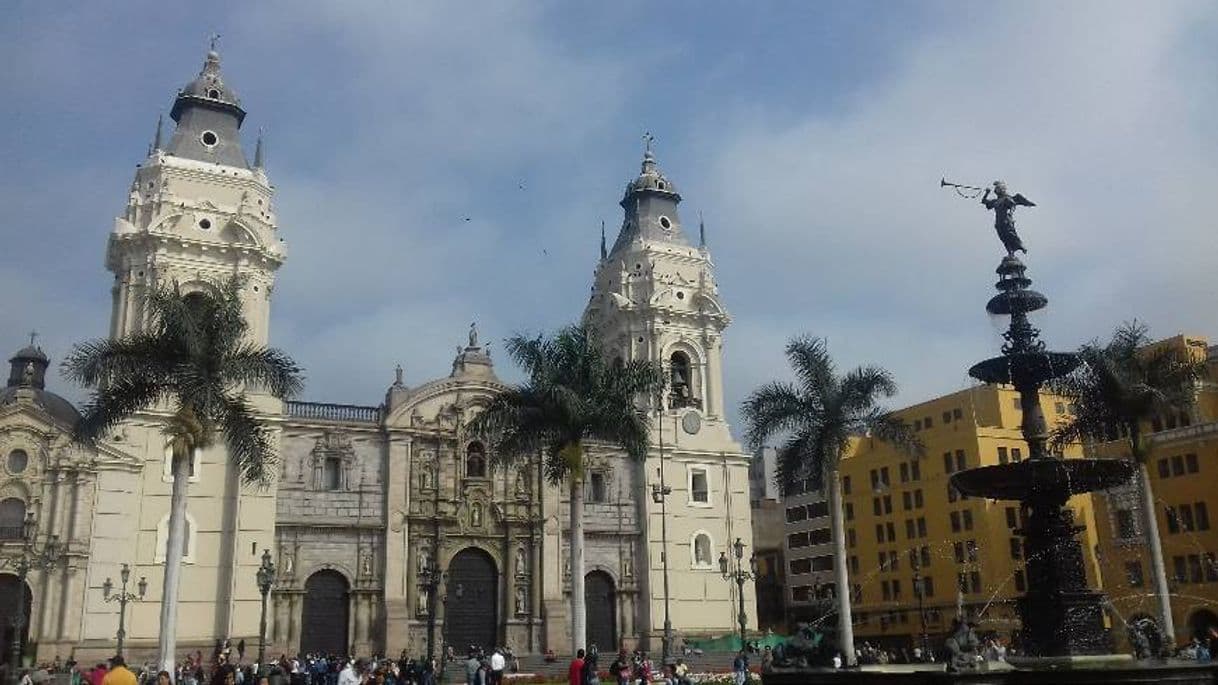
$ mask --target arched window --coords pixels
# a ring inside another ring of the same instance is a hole
[[[466,475],[469,478],[482,478],[486,477],[486,460],[484,448],[480,442],[471,442],[467,448]]]
[[[335,456],[324,458],[322,485],[325,490],[334,491],[342,489],[342,458]]]
[[[713,545],[710,535],[704,531],[700,531],[695,533],[692,539],[692,564],[693,568],[713,568],[713,563],[712,553]]]
[[[19,540],[23,538],[24,530],[24,522],[26,514],[26,506],[23,500],[16,498],[7,498],[0,501],[0,540]]]
[[[688,355],[681,351],[675,351],[670,357],[670,376],[669,380],[670,390],[669,405],[673,408],[691,406],[694,400],[690,361]]]
[[[29,460],[27,452],[21,449],[14,449],[9,454],[6,460],[6,467],[9,473],[13,475],[18,475],[24,472],[28,465]]]

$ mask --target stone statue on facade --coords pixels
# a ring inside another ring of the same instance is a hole
[[[468,348],[478,348],[478,334],[476,326],[476,322],[472,322],[468,334]]]
[[[524,548],[521,547],[516,550],[516,575],[521,578],[527,574],[527,563],[526,554]]]
[[[1035,207],[1034,203],[1018,193],[1010,196],[1006,184],[1002,181],[995,181],[992,188],[986,188],[980,202],[989,210],[995,211],[995,229],[1009,256],[1014,257],[1017,251],[1027,252],[1015,228],[1014,211],[1017,206]]]
[[[527,613],[526,589],[522,586],[517,586],[515,593],[515,610],[518,616]]]
[[[291,576],[294,571],[294,556],[290,551],[285,548],[281,553],[281,567],[285,576]]]
[[[421,576],[425,574],[430,567],[430,549],[425,546],[421,546],[417,551],[417,573]]]

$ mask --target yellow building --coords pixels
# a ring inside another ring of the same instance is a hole
[[[1156,343],[1177,348],[1197,357],[1208,357],[1209,379],[1199,385],[1197,400],[1191,412],[1178,416],[1160,416],[1141,428],[1148,437],[1150,483],[1156,499],[1156,513],[1170,589],[1177,642],[1184,643],[1197,633],[1204,634],[1218,623],[1218,424],[1218,350],[1210,348],[1203,337],[1181,335]],[[1136,487],[1132,485],[1095,497],[1096,518],[1099,522],[1099,558],[1109,598],[1118,613],[1127,621],[1144,616],[1157,617],[1158,612]],[[1128,442],[1120,440],[1096,446],[1097,456],[1127,456]],[[1124,639],[1124,630],[1117,630],[1117,638]]]
[[[1019,524],[1019,503],[962,497],[949,488],[948,476],[959,470],[1026,459],[1029,450],[1020,433],[1019,394],[1007,387],[980,385],[897,411],[914,428],[927,449],[919,460],[878,441],[863,438],[842,464],[847,546],[853,596],[856,641],[882,645],[895,650],[917,646],[922,629],[915,579],[921,578],[924,590],[922,610],[930,645],[938,645],[959,608],[979,621],[979,630],[1010,636],[1018,627],[1013,600],[1026,590],[1020,538],[1012,532]],[[1097,587],[1100,575],[1095,553],[1097,541],[1091,496],[1075,496],[1070,502],[1077,523],[1086,527],[1081,536],[1089,585]],[[1042,396],[1043,411],[1051,425],[1067,411],[1066,403],[1051,396]],[[1081,448],[1067,451],[1066,457],[1081,456]]]

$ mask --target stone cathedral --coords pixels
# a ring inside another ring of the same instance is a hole
[[[268,608],[271,652],[423,653],[429,621],[439,645],[507,645],[519,653],[573,650],[570,639],[567,489],[545,483],[535,462],[506,471],[490,468],[492,454],[464,428],[489,397],[504,387],[475,326],[463,332],[448,375],[412,386],[399,370],[384,396],[359,406],[253,397],[257,407],[277,425],[282,471],[269,489],[243,487],[220,444],[196,454],[190,478],[178,641],[180,653],[211,650],[218,640],[246,641],[250,659],[256,649],[261,600],[254,576],[264,549],[270,549],[279,570]],[[747,459],[726,424],[722,378],[722,333],[731,321],[720,300],[703,230],[695,241],[679,219],[677,188],[660,170],[648,144],[639,174],[625,186],[621,231],[609,249],[604,236],[583,321],[596,326],[614,357],[661,360],[670,383],[654,414],[651,454],[640,463],[607,446],[590,446],[585,560],[589,642],[604,651],[620,645],[658,650],[666,618],[677,636],[720,635],[734,631],[738,609],[735,584],[722,579],[717,559],[739,537],[751,552]],[[129,607],[127,651],[138,654],[155,650],[171,480],[161,410],[141,413],[92,450],[68,440],[77,410],[46,387],[47,356],[33,343],[13,356],[7,388],[0,392],[0,556],[19,549],[23,522],[32,513],[38,542],[55,538],[66,552],[54,567],[32,570],[21,588],[9,570],[0,567],[0,614],[24,613],[23,638],[38,657],[93,659],[111,652],[118,619],[116,604],[104,601],[102,585],[129,563],[133,579],[147,578],[148,596]],[[170,114],[175,130],[157,134],[132,182],[124,211],[114,222],[104,262],[114,276],[110,335],[120,337],[143,329],[142,294],[150,284],[176,281],[186,294],[235,273],[246,277],[243,295],[253,341],[274,344],[269,327],[276,271],[290,265],[285,239],[291,228],[278,226],[260,140],[249,162],[240,136],[246,113],[212,51],[198,76],[176,94]],[[750,625],[757,623],[751,582],[743,598]],[[442,570],[431,604],[425,569]]]

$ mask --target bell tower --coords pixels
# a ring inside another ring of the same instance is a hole
[[[713,274],[713,263],[705,243],[705,228],[699,223],[699,241],[695,247],[685,232],[677,209],[682,199],[675,185],[659,170],[648,135],[640,174],[628,183],[620,205],[625,213],[620,231],[611,251],[604,249],[596,269],[592,294],[584,314],[585,322],[597,327],[608,353],[623,359],[649,359],[664,364],[668,386],[664,401],[667,410],[695,410],[709,422],[721,422],[724,417],[721,352],[722,333],[731,321],[720,301]]]
[[[665,635],[710,631],[732,632],[740,610],[736,587],[716,577],[715,559],[738,539],[751,551],[752,539],[748,493],[748,457],[732,436],[724,403],[722,360],[723,332],[732,321],[721,303],[703,225],[699,220],[696,244],[684,228],[678,211],[682,199],[674,183],[660,170],[647,135],[640,174],[628,183],[622,198],[623,222],[611,249],[606,249],[604,235],[592,290],[582,321],[598,330],[607,355],[624,360],[645,359],[662,364],[667,384],[658,406],[651,399],[652,425],[650,453],[641,464],[617,454],[613,470],[628,477],[640,528],[627,555],[588,544],[588,559],[623,559],[623,591],[638,590],[636,636],[658,653]],[[751,585],[746,585],[743,599],[750,624],[755,626],[755,603]]]
[[[270,302],[275,272],[285,259],[285,246],[278,234],[272,203],[273,191],[265,172],[261,136],[258,140],[252,165],[248,162],[241,144],[240,130],[246,114],[234,90],[225,81],[213,45],[198,76],[177,93],[169,115],[176,127],[165,142],[160,121],[145,161],[138,165],[123,216],[116,217],[107,248],[106,266],[114,275],[110,337],[123,337],[144,327],[143,292],[154,284],[178,283],[183,292],[202,289],[208,284],[236,275],[246,278],[243,290],[251,343],[267,344]]]

